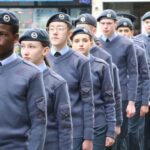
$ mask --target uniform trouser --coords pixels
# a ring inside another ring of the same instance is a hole
[[[94,146],[93,150],[105,150],[106,149],[105,146],[106,134],[106,130],[107,130],[106,126],[102,127],[98,127],[94,128],[94,135],[93,148]]]
[[[140,149],[143,150],[144,150],[144,136],[145,122],[145,117],[140,117],[139,124],[139,137]]]
[[[111,149],[116,150],[127,150],[127,141],[126,141],[128,133],[128,118],[126,116],[126,110],[128,102],[129,101],[122,101],[122,107],[123,121],[121,128],[121,134],[116,138],[116,142],[115,143],[112,147]]]
[[[146,115],[145,120],[145,132],[144,145],[144,150],[150,150],[150,107],[149,109],[149,113]]]
[[[82,150],[82,148],[83,138],[73,138],[73,150]]]
[[[141,150],[140,147],[141,147],[140,144],[141,144],[139,138],[143,138],[144,137],[139,137],[139,129],[140,129],[139,127],[140,115],[141,101],[137,101],[135,105],[136,111],[134,116],[128,120],[128,141],[127,139],[128,143],[128,150],[135,150],[133,149],[137,150]]]

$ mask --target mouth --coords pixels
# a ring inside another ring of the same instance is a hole
[[[23,57],[23,59],[27,60],[31,60],[30,59],[29,57]]]
[[[85,49],[83,48],[79,48],[79,50],[83,51]]]

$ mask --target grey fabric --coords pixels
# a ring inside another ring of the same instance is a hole
[[[18,57],[17,59],[10,63],[1,67],[0,68],[0,106],[0,150],[7,150],[9,149],[14,150],[20,150],[18,149],[24,150],[28,149],[29,150],[39,150],[43,149],[45,137],[46,129],[46,98],[42,76],[40,72],[36,67]]]
[[[47,58],[51,65],[53,70],[54,70],[64,78],[67,82],[69,89],[69,94],[71,102],[71,110],[73,122],[73,137],[76,138],[81,138],[91,140],[93,139],[93,135],[94,115],[93,116],[94,112],[92,89],[92,85],[90,67],[89,60],[84,56],[70,49],[67,53],[59,57],[55,57],[50,54],[50,52]]]
[[[72,150],[73,143],[72,142],[72,136],[73,132],[71,112],[71,106],[69,97],[68,88],[66,81],[59,75],[57,74],[49,68],[47,68],[43,73],[44,83],[47,95],[47,130],[45,144],[44,150],[50,150],[48,149],[55,150]]]
[[[116,123],[115,112],[115,101],[113,95],[113,84],[111,78],[109,67],[109,66],[104,60],[91,56],[90,59],[92,76],[93,86],[94,99],[95,111],[95,122],[94,127],[104,127],[106,124],[107,130],[105,134],[108,138],[109,137],[115,138],[115,127]]]
[[[116,124],[117,126],[121,126],[122,122],[123,122],[122,109],[122,98],[121,91],[120,82],[119,75],[119,71],[116,65],[113,63],[113,70],[114,84],[114,93],[115,103],[116,101],[115,105],[116,117]]]
[[[120,83],[121,87],[122,96],[122,100],[130,100],[135,101],[136,99],[137,87],[138,81],[138,77],[137,62],[136,53],[132,42],[128,39],[122,36],[118,35],[113,39],[113,40],[108,43],[107,43],[100,38],[100,41],[103,47],[107,52],[111,54],[112,58],[112,61],[115,63],[119,70]]]

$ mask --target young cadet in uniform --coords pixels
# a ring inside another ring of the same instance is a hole
[[[97,25],[96,19],[90,14],[86,14],[88,13],[80,15],[75,21],[74,24],[76,27],[81,27],[85,28],[91,32],[93,35],[95,40],[96,29]],[[98,57],[104,60],[110,65],[110,70],[112,75],[112,59],[110,54],[108,53],[103,49],[96,44],[96,42],[93,42],[92,48],[90,49],[90,53],[94,56]]]
[[[37,65],[40,70],[43,74],[45,89],[46,89],[47,101],[47,119],[48,117],[47,126],[47,130],[45,143],[44,150],[71,150],[72,148],[72,124],[70,104],[70,100],[69,98],[67,84],[65,80],[53,71],[48,67],[46,65],[44,61],[44,59],[49,50],[50,43],[48,33],[45,31],[41,29],[37,28],[34,29],[26,30],[21,36],[19,40],[21,44],[21,53],[23,58],[30,61],[36,65]]]
[[[33,65],[25,61],[14,53],[13,54],[14,45],[18,40],[19,21],[15,15],[11,12],[7,10],[0,10],[0,84],[0,119],[1,117],[0,124],[0,150],[43,150],[44,143],[45,139],[46,127],[46,98],[42,76],[39,70]]]
[[[107,146],[111,146],[114,142],[115,136],[115,104],[113,94],[113,87],[109,66],[106,62],[89,54],[90,48],[92,47],[93,37],[89,31],[84,28],[76,28],[73,32],[71,36],[72,43],[72,47],[75,51],[79,52],[89,58],[90,58],[90,62],[92,75],[93,87],[94,99],[95,109],[95,113],[94,118],[95,116],[94,133],[94,143],[93,141],[94,150],[104,150],[106,145]]]
[[[114,80],[114,84],[118,85],[118,80],[116,76],[115,77],[113,76],[117,74],[113,72],[116,70],[114,64],[112,67],[112,59],[110,54],[103,49],[96,45],[94,41],[91,43],[93,44],[91,50],[90,48],[90,53],[94,56],[104,60],[109,64],[110,69],[113,79],[115,78],[116,80],[116,84]],[[85,28],[91,32],[94,37],[96,33],[96,28],[97,24],[96,19],[90,14],[84,14],[82,15],[81,15],[76,19],[75,24],[76,27],[81,27]],[[114,94],[116,102],[116,109],[117,127],[116,125],[117,134],[119,133],[118,130],[119,132],[122,122],[122,114],[121,110],[122,106],[121,97],[120,89],[116,88],[119,86],[113,88],[117,91],[114,91]]]
[[[123,123],[121,129],[121,133],[119,137],[118,138],[118,143],[117,147],[118,150],[122,150],[126,149],[125,139],[127,135],[128,122],[128,118],[130,118],[134,115],[135,111],[135,104],[137,88],[138,77],[137,70],[137,64],[136,55],[133,44],[130,40],[122,36],[118,35],[115,33],[116,25],[116,21],[117,17],[115,11],[111,10],[112,9],[107,9],[102,12],[97,19],[98,23],[99,21],[101,32],[101,36],[100,34],[99,39],[104,49],[112,55],[112,61],[115,63],[119,70],[120,83],[121,87],[122,97],[123,120]]]
[[[149,83],[150,85],[149,74],[149,70],[147,61],[146,57],[146,53],[144,49],[137,45],[137,42],[134,42],[134,39],[132,39],[134,31],[133,23],[127,18],[123,18],[118,21],[116,31],[117,29],[118,34],[122,35],[129,38],[133,41],[134,45],[136,52],[138,64],[138,83],[137,96],[135,105],[136,107],[136,111],[135,115],[131,118],[129,120],[128,136],[129,146],[129,150],[131,150],[135,148],[137,150],[143,149],[140,142],[142,137],[139,132],[139,129],[141,125],[139,123],[141,122],[143,125],[145,115],[148,111],[148,102],[150,90]],[[142,118],[142,122],[140,121]],[[144,134],[143,132],[142,134]]]
[[[139,41],[143,41],[145,45],[145,48],[147,55],[148,62],[149,68],[150,71],[150,48],[149,50],[150,44],[150,11],[147,12],[143,15],[141,19],[143,23],[144,32],[136,36],[135,38],[139,40]],[[150,103],[149,104],[149,112],[146,116],[145,121],[145,139],[144,146],[145,148],[143,149],[147,150],[150,149],[149,142],[150,144],[150,127],[149,129],[150,123]],[[150,102],[150,100],[148,101]]]
[[[71,28],[72,24],[71,23],[70,16],[64,13],[59,12],[53,15],[48,19],[47,24],[46,26],[49,33],[50,41],[52,45],[51,50],[47,57],[47,58],[51,65],[54,70],[59,74],[66,79],[69,88],[69,92],[71,103],[71,107],[73,123],[73,149],[76,150],[82,150],[80,149],[88,150],[92,150],[93,131],[94,119],[94,111],[92,89],[92,85],[90,68],[89,61],[86,57],[78,53],[77,53],[67,46],[67,42],[71,32]]]

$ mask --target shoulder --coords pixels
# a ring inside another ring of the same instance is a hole
[[[27,70],[32,70],[34,72],[40,72],[39,68],[37,66],[30,62],[21,58],[19,59],[21,59],[23,68]]]
[[[95,63],[100,64],[105,66],[109,66],[107,62],[106,61],[94,56],[91,56],[91,59],[93,59]]]
[[[76,50],[70,49],[72,51],[72,55],[73,59],[74,59],[81,62],[88,62],[89,60],[87,57],[82,54],[79,54],[81,53],[74,51]]]
[[[48,69],[44,72],[45,76],[47,76],[46,82],[48,82],[48,80],[51,82],[49,83],[55,87],[57,87],[63,84],[67,84],[66,80],[61,76],[54,71],[50,68],[46,68]]]
[[[129,38],[128,38],[121,35],[116,35],[118,36],[118,40],[121,41],[119,42],[127,46],[132,45],[133,45],[132,39],[131,41]]]

